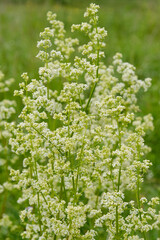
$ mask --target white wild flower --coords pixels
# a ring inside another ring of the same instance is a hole
[[[159,229],[160,215],[154,208],[160,202],[157,197],[149,201],[145,197],[141,198],[141,184],[151,164],[149,160],[146,160],[146,155],[150,149],[145,144],[144,137],[147,131],[153,129],[152,116],[148,115],[143,118],[138,116],[137,93],[142,88],[145,92],[150,85],[150,79],[140,80],[135,72],[135,67],[123,61],[122,54],[118,53],[114,56],[112,65],[108,66],[103,63],[106,32],[104,28],[99,27],[98,16],[99,5],[91,4],[84,15],[89,22],[83,22],[77,25],[72,25],[72,31],[82,31],[88,36],[89,42],[78,47],[78,56],[74,56],[75,48],[79,43],[78,39],[66,38],[64,24],[56,19],[56,15],[48,12],[47,17],[52,27],[46,29],[40,34],[41,38],[37,46],[43,48],[37,56],[42,60],[43,65],[39,70],[39,80],[29,78],[23,73],[24,84],[20,84],[20,90],[14,93],[21,96],[24,106],[20,115],[21,122],[16,127],[10,126],[14,136],[10,140],[13,152],[23,156],[23,167],[21,171],[11,170],[11,176],[16,185],[22,192],[18,202],[26,205],[20,214],[25,229],[21,236],[25,239],[36,239],[95,240],[100,238],[133,240],[134,239],[146,239],[147,232],[155,229]],[[57,77],[63,88],[59,91],[54,91],[51,87]],[[127,199],[127,190],[135,196],[132,201]],[[54,43],[52,47],[50,42]]]

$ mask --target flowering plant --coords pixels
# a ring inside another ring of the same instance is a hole
[[[153,129],[152,118],[150,114],[143,117],[138,116],[139,109],[136,96],[141,87],[145,92],[151,84],[151,79],[139,80],[135,72],[135,67],[128,63],[122,61],[122,56],[119,52],[114,56],[112,65],[108,66],[103,63],[106,32],[104,28],[99,27],[98,6],[92,3],[83,15],[89,21],[71,27],[71,31],[82,31],[89,37],[86,44],[80,45],[78,39],[66,37],[63,23],[55,19],[57,15],[48,12],[47,16],[51,26],[46,28],[40,35],[41,39],[36,46],[41,49],[37,56],[44,64],[39,70],[39,80],[29,78],[26,72],[22,76],[24,80],[20,85],[20,90],[15,91],[15,95],[21,96],[24,106],[20,115],[21,121],[16,127],[13,123],[8,127],[14,136],[10,140],[13,152],[23,156],[23,167],[22,171],[11,169],[11,176],[16,185],[23,192],[18,201],[26,206],[19,216],[26,227],[22,234],[23,239],[56,240],[68,240],[121,239],[126,240],[147,239],[147,233],[154,229],[159,229],[160,214],[156,210],[155,206],[160,203],[157,197],[148,200],[141,196],[141,186],[144,175],[152,163],[145,158],[150,149],[144,142],[144,137],[147,131]],[[62,84],[63,88],[59,91],[51,89],[56,79]],[[129,198],[127,194],[128,190],[135,197]],[[78,53],[74,54],[76,48]]]
[[[18,210],[17,205],[12,206],[12,212],[10,212],[11,207],[8,205],[12,204],[10,202],[13,197],[16,199],[15,194],[14,184],[10,180],[9,172],[11,168],[15,167],[18,157],[11,152],[11,148],[9,144],[9,140],[12,135],[8,128],[7,130],[5,127],[6,124],[11,124],[11,120],[12,116],[16,113],[15,106],[16,108],[16,102],[12,100],[6,99],[6,95],[9,91],[11,86],[15,79],[10,79],[4,80],[4,75],[0,70],[0,174],[0,229],[0,239],[11,239],[16,239],[11,237],[14,237],[18,230],[19,232],[17,219],[13,212]]]

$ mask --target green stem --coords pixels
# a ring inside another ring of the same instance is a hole
[[[139,171],[138,173],[137,186],[137,199],[138,209],[140,209],[140,187],[139,184],[140,186],[139,181]]]
[[[88,110],[89,105],[94,93],[96,87],[99,79],[99,50],[100,52],[99,45],[99,40],[97,40],[97,59],[96,68],[97,66],[96,75],[96,81],[90,93],[90,94],[87,104],[85,108],[86,113]],[[97,25],[96,27],[96,33],[97,31]]]
[[[41,218],[40,205],[39,193],[37,193],[38,197],[38,216],[39,222],[40,234],[42,233],[41,222]]]
[[[82,147],[81,148],[80,156],[78,166],[76,179],[75,184],[75,190],[77,193],[78,189],[78,188],[79,174],[81,161],[84,148],[84,142],[85,134],[84,134]],[[78,200],[76,197],[76,204]]]
[[[88,110],[88,108],[93,95],[96,87],[97,86],[97,82],[96,82],[93,87],[90,93],[90,95],[85,109],[86,113]]]
[[[118,204],[116,207],[116,239],[118,240],[119,238],[119,217],[118,208]]]
[[[61,176],[61,180],[60,191],[60,200],[62,200],[63,192],[63,186],[62,182],[62,178]]]
[[[110,173],[112,184],[114,190],[115,187],[114,182],[113,169],[113,152],[112,154],[113,150],[112,149],[111,154],[111,158],[110,169]]]
[[[52,145],[54,144],[46,137],[35,128],[36,127],[31,126],[34,130],[46,140],[50,143],[50,145],[55,147],[61,155],[62,157],[64,155],[62,151],[59,149],[58,149],[56,145]],[[55,153],[50,149],[53,154]]]
[[[38,205],[38,219],[40,231],[40,236],[42,232],[41,223],[41,216],[40,207],[40,203],[39,192],[37,193]],[[35,162],[34,160],[35,164],[35,167],[36,179],[38,183],[38,177],[37,164],[35,159],[34,158]]]
[[[79,166],[78,168],[76,180],[75,186],[76,188],[76,192],[78,188],[79,173]]]
[[[49,80],[47,80],[47,98],[49,101]]]
[[[65,187],[64,176],[61,176],[61,180],[60,193],[60,199],[63,199],[64,196],[64,199],[67,205],[68,202],[66,188]]]
[[[74,197],[74,202],[76,202],[76,190],[75,186],[74,171],[73,172],[74,164],[74,160],[72,160],[72,157],[70,153],[70,149],[68,152],[68,158],[70,162],[71,166],[72,180],[73,191]],[[71,137],[70,128],[70,113],[68,110],[68,138]]]
[[[121,177],[122,163],[122,159],[120,159],[120,163],[118,177],[118,183],[117,190],[119,193],[121,181]],[[119,149],[121,149],[121,136],[120,132],[121,130],[118,122],[117,121],[118,129],[118,137],[119,145]]]
[[[70,150],[68,153],[69,160],[70,158],[71,166],[72,180],[72,190],[74,197],[74,202],[76,202],[76,191],[75,184],[74,173],[73,169],[74,165],[70,155]]]
[[[138,167],[137,172],[137,203],[139,211],[140,220],[142,221],[142,218],[140,210],[141,209],[140,194],[140,170]],[[140,152],[139,147],[137,144],[138,154],[138,158],[140,162]],[[146,233],[144,231],[142,232],[144,239],[145,240],[147,240]]]
[[[29,163],[30,173],[30,178],[32,178],[32,174],[33,170],[32,167],[32,163],[31,159],[29,159]]]
[[[142,222],[142,218],[140,210],[141,206],[140,199],[140,188],[139,173],[139,169],[138,171],[137,186],[137,202],[139,213],[140,219]],[[145,240],[147,240],[146,233],[144,231],[142,232],[144,239]]]
[[[55,236],[54,234],[54,240],[58,239],[57,238],[56,234]]]
[[[41,194],[45,202],[48,205],[48,203],[43,193],[40,191]],[[51,212],[50,208],[48,208],[49,213],[52,215],[52,212]],[[48,207],[49,207],[49,206]]]
[[[50,97],[49,92],[49,77],[47,77],[47,85],[46,83],[47,91],[47,99],[49,100]],[[52,125],[51,122],[51,118],[49,112],[47,112],[48,122],[48,126],[50,129]],[[46,59],[46,67],[48,70],[48,59]]]
[[[47,99],[49,99],[49,77],[47,77]],[[45,66],[48,70],[48,59],[46,54],[46,57]],[[45,48],[46,53],[47,52],[47,48]]]
[[[119,193],[120,188],[121,178],[121,174],[122,166],[122,162],[121,160],[121,164],[119,168],[118,181],[118,185],[117,190]]]
[[[64,176],[62,176],[62,181],[64,193],[64,195],[66,203],[68,203],[67,194],[65,186]]]
[[[118,240],[119,238],[119,217],[118,208],[118,204],[116,207],[116,239]],[[122,163],[122,159],[120,159],[120,163],[118,177],[118,183],[117,190],[119,193],[121,181],[121,177]],[[121,141],[120,128],[119,124],[117,121],[118,128],[118,132],[119,140],[118,138],[119,142],[119,150],[121,147]]]

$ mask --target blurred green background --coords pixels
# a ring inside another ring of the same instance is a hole
[[[100,25],[105,27],[108,32],[107,45],[105,51],[107,64],[111,63],[113,55],[117,52],[122,52],[125,60],[135,65],[137,69],[137,73],[141,79],[148,77],[153,78],[152,86],[147,93],[139,93],[139,103],[141,107],[143,115],[151,112],[154,118],[155,131],[147,135],[146,140],[152,151],[149,156],[153,163],[152,169],[153,173],[152,181],[146,179],[155,189],[159,189],[160,177],[160,90],[160,4],[160,0],[98,0],[93,2],[100,4]],[[87,0],[0,0],[0,68],[5,74],[7,78],[13,77],[16,80],[13,89],[18,88],[18,83],[22,80],[20,76],[23,72],[28,72],[30,76],[34,78],[38,77],[38,67],[42,64],[36,57],[38,50],[36,44],[39,38],[39,34],[48,24],[46,18],[47,11],[50,10],[57,13],[59,19],[64,21],[67,32],[70,31],[70,27],[72,23],[80,23],[83,19],[83,15],[84,9],[93,1]],[[18,112],[22,106],[18,98]],[[9,97],[13,99],[13,90]],[[83,40],[83,35],[76,36]]]

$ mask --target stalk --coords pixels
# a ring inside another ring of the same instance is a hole
[[[47,99],[49,99],[49,77],[47,77]],[[45,60],[46,64],[46,68],[48,69],[48,63],[47,54],[46,56],[46,62]],[[45,48],[46,53],[47,52],[47,48]]]
[[[56,234],[55,236],[54,234],[54,240],[58,239],[57,238]]]
[[[61,176],[61,180],[60,191],[60,201],[62,199],[63,193],[63,189],[62,178]]]
[[[139,213],[140,219],[142,222],[142,218],[140,210],[141,206],[140,199],[140,181],[139,176],[140,172],[139,171],[139,167],[137,170],[137,202]],[[142,232],[144,239],[145,240],[147,240],[146,234],[143,230],[143,234]],[[140,161],[140,152],[138,147],[137,145],[138,151],[138,157]]]
[[[118,240],[119,238],[119,219],[118,210],[118,206],[116,206],[116,239]]]
[[[25,79],[25,93],[26,97],[28,97],[27,84],[27,79]]]
[[[113,159],[112,157],[111,162],[110,171],[111,179],[113,187],[114,189],[114,183],[112,175],[113,175]]]
[[[117,190],[119,193],[120,188],[121,178],[120,180],[121,176],[122,164],[122,160],[121,162],[121,166],[120,164],[119,170],[118,181],[118,185]]]
[[[37,193],[38,199],[38,216],[39,222],[40,234],[42,233],[41,222],[41,218],[40,205],[39,193]]]
[[[118,240],[119,238],[119,217],[118,208],[119,208],[117,204],[116,209],[116,239]],[[117,190],[119,193],[120,188],[121,178],[122,162],[122,158],[120,161],[120,163],[118,177],[118,183]],[[119,143],[119,150],[121,147],[121,141],[120,128],[119,124],[117,121],[118,129]]]
[[[71,166],[72,180],[72,186],[74,197],[74,204],[76,201],[76,191],[75,182],[73,169],[74,165],[74,163],[71,156],[70,151],[69,149],[68,154],[68,158],[70,162]],[[68,110],[68,138],[71,137],[70,128],[70,114]]]
[[[49,90],[49,77],[47,77],[47,81],[46,85],[47,91],[47,99],[49,100],[50,99]],[[52,122],[51,120],[52,120],[50,116],[49,112],[47,113],[48,121],[48,126],[51,130]],[[48,69],[48,60],[46,56],[46,69]],[[47,53],[47,49],[45,49],[46,51]]]
[[[41,223],[41,218],[40,205],[39,192],[37,193],[38,205],[38,217],[40,232],[40,236],[42,232]],[[38,177],[37,164],[35,159],[35,167],[36,179],[38,182]]]
[[[62,176],[62,184],[64,192],[64,195],[66,203],[68,203],[67,194],[65,186],[64,176]]]
[[[85,112],[89,111],[88,110],[89,105],[95,91],[95,89],[97,85],[98,81],[96,81],[90,93],[90,94],[87,104],[85,108]],[[99,50],[100,52],[99,45],[99,40],[97,40],[97,57],[96,68],[97,66],[96,75],[96,79],[99,79]],[[96,27],[96,33],[97,31],[97,25]]]
[[[137,202],[139,213],[140,219],[142,222],[142,218],[140,210],[141,206],[140,199],[140,187],[139,174],[139,170],[138,168],[138,172],[137,185]],[[143,230],[143,234],[144,240],[147,240],[146,234]]]
[[[59,149],[58,149],[56,145],[52,145],[54,144],[46,137],[35,128],[36,127],[31,126],[34,130],[46,140],[50,143],[50,145],[56,148],[61,155],[62,157],[64,155],[62,151]],[[50,149],[53,154],[55,153]]]
[[[65,186],[64,177],[65,176],[61,176],[61,180],[60,193],[60,199],[63,199],[64,196],[64,200],[67,202],[65,203],[68,203],[67,194]]]
[[[48,205],[48,203],[43,193],[40,191],[41,194],[46,204]],[[52,213],[49,207],[48,209],[49,211],[52,216]]]
[[[120,189],[121,178],[120,180],[121,176],[122,164],[122,159],[120,159],[119,173],[118,176],[118,185],[117,189],[118,193]],[[119,150],[121,147],[121,137],[120,132],[121,130],[118,122],[117,121],[118,129],[118,134],[119,146]]]
[[[80,161],[78,165],[77,175],[76,179],[75,188],[76,186],[76,191],[77,193],[78,186],[79,176],[79,172],[80,164],[83,152],[84,148],[84,137],[83,139],[83,143],[81,148],[80,157],[79,161]],[[85,137],[85,134],[84,135]]]
[[[49,101],[49,80],[47,80],[47,98]]]

